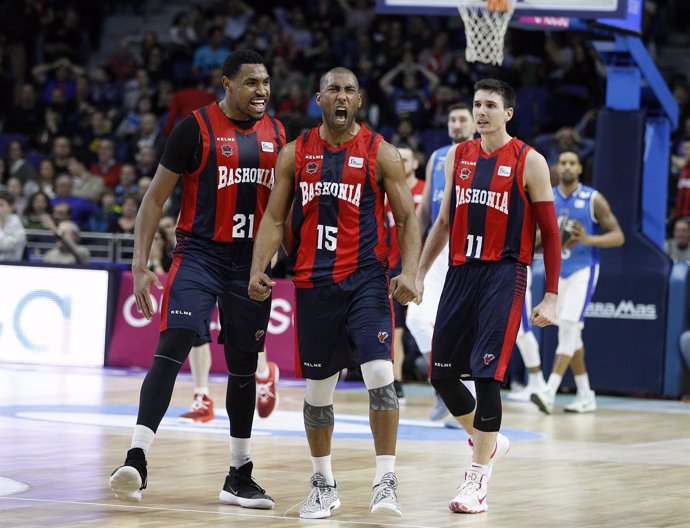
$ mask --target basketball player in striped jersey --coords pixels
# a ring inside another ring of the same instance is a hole
[[[471,140],[476,132],[470,107],[465,103],[457,103],[450,106],[447,121],[447,130],[452,143],[436,150],[432,153],[426,166],[424,190],[420,204],[416,210],[421,232],[426,233],[438,217],[445,185],[445,162],[447,154],[452,145]],[[406,323],[424,357],[429,361],[435,320],[442,289],[448,269],[448,246],[446,245],[431,266],[424,280],[424,299],[419,305],[413,303],[408,306]],[[441,420],[450,413],[441,399],[435,391],[435,404],[430,415],[431,420]],[[446,426],[452,428],[460,427],[456,420],[447,420]],[[474,394],[474,381],[464,380],[470,391]],[[471,434],[471,418],[466,421],[468,434]]]
[[[399,407],[395,390],[391,351],[393,329],[390,296],[404,305],[418,298],[414,284],[420,244],[420,236],[403,164],[398,150],[376,133],[353,121],[362,101],[357,78],[348,68],[334,68],[321,78],[316,100],[322,111],[322,123],[287,145],[281,152],[276,165],[276,184],[260,227],[255,246],[249,288],[250,298],[261,300],[269,296],[273,282],[263,271],[280,244],[289,209],[293,205],[290,233],[296,256],[294,279],[296,289],[297,373],[307,379],[303,414],[312,460],[311,492],[299,510],[301,518],[324,518],[341,505],[331,465],[331,441],[334,424],[333,395],[340,371],[350,363],[359,364],[369,395],[370,422],[376,451],[376,468],[369,512],[402,515],[396,493],[395,456]],[[387,282],[387,251],[383,196],[388,199],[395,220],[403,267],[401,273]]]
[[[565,150],[559,154],[556,167],[559,183],[554,189],[556,207],[563,230],[562,268],[559,283],[559,297],[557,307],[558,341],[552,371],[544,388],[531,394],[531,400],[543,412],[549,415],[553,412],[556,394],[568,366],[572,368],[577,389],[576,398],[564,409],[568,412],[594,412],[596,408],[595,393],[591,390],[584,358],[585,351],[582,339],[586,309],[594,293],[599,273],[599,248],[621,247],[625,239],[622,230],[605,197],[593,188],[582,184],[580,178],[583,168],[579,154],[572,150]]]
[[[494,463],[510,449],[508,439],[499,433],[502,415],[500,388],[517,334],[525,295],[527,268],[533,256],[536,224],[541,228],[545,259],[546,285],[544,298],[532,311],[532,323],[538,326],[554,324],[560,264],[560,240],[548,167],[544,158],[531,147],[507,133],[506,124],[512,117],[515,106],[515,92],[506,82],[487,78],[474,85],[473,118],[480,138],[452,146],[448,152],[445,165],[446,181],[439,215],[428,237],[421,257],[417,279],[417,289],[423,291],[425,276],[435,259],[449,240],[449,267],[436,318],[431,355],[430,380],[452,414],[461,423],[473,414],[472,459],[458,493],[449,504],[451,511],[462,513],[479,513],[488,510],[487,494]],[[476,400],[459,379],[475,380]]]
[[[151,185],[144,198],[136,220],[133,264],[134,292],[138,308],[148,320],[153,314],[149,291],[152,285],[164,289],[156,275],[147,269],[148,256],[163,206],[182,175],[183,179],[182,208],[176,232],[177,242],[161,305],[161,333],[153,364],[142,384],[137,422],[125,463],[113,472],[109,484],[118,499],[138,502],[147,483],[146,456],[170,401],[176,377],[196,338],[205,334],[207,319],[217,299],[221,313],[220,342],[224,343],[229,375],[227,388],[226,405],[230,421],[230,469],[219,497],[221,502],[250,508],[271,509],[275,502],[252,478],[250,441],[256,398],[255,374],[258,354],[263,348],[270,311],[270,297],[260,302],[248,299],[246,294],[254,238],[274,183],[274,168],[278,153],[285,142],[284,126],[266,113],[270,91],[270,79],[261,56],[250,50],[239,50],[224,60],[222,81],[226,96],[222,100],[194,111],[177,125],[171,134]]]

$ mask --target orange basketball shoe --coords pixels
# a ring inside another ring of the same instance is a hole
[[[279,368],[275,362],[267,361],[269,371],[267,376],[263,379],[256,375],[257,393],[257,411],[259,416],[266,419],[273,411],[277,405],[278,401],[277,387],[277,383],[279,379]]]
[[[204,423],[211,421],[215,418],[213,407],[213,401],[205,394],[196,393],[194,396],[194,400],[189,411],[183,414],[178,419],[183,422]]]

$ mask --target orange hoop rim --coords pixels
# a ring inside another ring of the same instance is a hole
[[[494,12],[507,12],[510,10],[510,6],[511,0],[486,0],[487,7],[489,11]]]

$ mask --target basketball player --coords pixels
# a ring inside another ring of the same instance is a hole
[[[403,366],[405,357],[404,336],[407,307],[400,304],[394,298],[393,303],[395,319],[394,340],[394,385],[399,404],[403,405],[406,401],[402,384],[403,378]],[[416,172],[419,166],[418,153],[408,147],[398,147],[405,169],[405,176],[407,184],[410,189],[415,209],[421,201],[424,188],[424,182],[416,177]],[[388,259],[389,265],[389,277],[397,276],[401,271],[402,267],[400,249],[398,244],[395,220],[389,204],[386,201],[385,210],[387,221],[390,250]]]
[[[124,464],[113,472],[109,483],[118,499],[138,502],[147,483],[146,456],[170,401],[176,377],[196,337],[205,331],[205,321],[217,299],[222,312],[220,342],[224,343],[229,375],[226,402],[230,423],[230,470],[219,498],[222,502],[250,508],[271,509],[275,502],[251,477],[250,441],[256,396],[255,376],[258,353],[262,350],[270,311],[270,297],[260,302],[248,299],[246,294],[254,237],[274,182],[273,171],[278,153],[285,141],[284,126],[266,113],[270,91],[269,77],[261,56],[252,51],[238,50],[224,61],[222,82],[226,96],[220,101],[194,111],[176,126],[167,142],[164,154],[137,216],[133,264],[134,290],[138,309],[150,320],[153,311],[149,293],[150,285],[163,289],[158,277],[145,266],[163,206],[182,173],[183,177],[182,209],[177,230],[177,243],[162,302],[161,333],[153,364],[142,385],[137,423]]]
[[[418,298],[414,284],[420,241],[412,200],[399,151],[379,135],[354,121],[362,100],[357,77],[347,68],[334,68],[322,76],[316,98],[322,113],[322,123],[286,146],[276,163],[276,184],[257,236],[249,286],[250,297],[257,300],[267,298],[274,283],[263,271],[280,244],[283,227],[291,205],[293,209],[290,230],[297,256],[294,271],[298,357],[297,373],[307,379],[303,414],[313,467],[311,493],[300,509],[301,518],[324,518],[341,505],[331,465],[331,442],[334,425],[333,395],[340,371],[350,363],[359,364],[369,395],[369,415],[376,453],[376,467],[370,511],[401,516],[401,507],[396,495],[395,454],[399,409],[391,360],[392,321],[390,295],[403,305]],[[384,195],[388,199],[394,216],[402,257],[403,271],[388,284],[386,273],[388,248],[385,240]]]
[[[495,461],[509,450],[508,438],[499,434],[502,414],[500,388],[518,331],[525,292],[527,267],[531,262],[534,246],[535,219],[542,229],[546,275],[546,292],[543,300],[532,311],[532,323],[541,326],[554,323],[560,262],[560,240],[546,160],[531,147],[507,134],[506,123],[512,118],[515,105],[515,92],[506,82],[486,78],[474,85],[473,118],[480,138],[452,146],[448,152],[445,165],[446,181],[439,215],[427,239],[420,261],[417,283],[418,290],[422,291],[426,273],[449,239],[449,268],[440,301],[434,328],[430,380],[452,414],[462,424],[473,412],[472,460],[458,494],[449,504],[451,511],[462,513],[479,513],[487,510],[488,485]],[[472,377],[475,382],[477,400],[459,380]]]
[[[531,395],[532,400],[546,415],[553,412],[556,393],[568,366],[572,368],[578,392],[573,402],[566,407],[565,411],[581,413],[596,411],[595,393],[591,389],[585,363],[582,336],[585,310],[594,292],[599,272],[599,248],[619,247],[624,243],[624,235],[605,197],[593,188],[581,184],[579,179],[583,169],[578,153],[572,150],[565,150],[559,154],[556,170],[559,182],[554,191],[556,208],[559,216],[559,223],[565,226],[565,233],[557,309],[558,343],[553,368],[545,388]],[[603,234],[594,234],[601,230]]]
[[[421,233],[426,233],[436,220],[439,212],[445,184],[445,158],[452,145],[473,139],[476,132],[470,107],[464,103],[457,103],[449,107],[447,121],[448,134],[452,144],[439,148],[432,153],[426,166],[425,184],[421,202],[416,211]],[[440,297],[448,267],[448,249],[447,244],[433,263],[424,280],[424,299],[419,305],[413,303],[408,306],[406,323],[422,354],[428,361],[431,353],[433,330]],[[442,400],[435,392],[436,402],[429,417],[433,420],[441,420],[450,413]],[[470,379],[466,383],[470,391],[474,394],[474,383]],[[466,420],[468,434],[472,435],[471,420]],[[458,427],[457,422],[449,420],[446,425],[453,428]]]

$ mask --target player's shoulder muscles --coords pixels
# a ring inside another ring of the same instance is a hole
[[[553,191],[550,179],[550,173],[548,165],[544,157],[534,149],[530,149],[526,156],[523,174],[524,187],[529,195],[532,202],[547,201],[553,201]]]
[[[396,147],[384,140],[379,144],[376,162],[376,168],[377,180],[380,184],[385,179],[404,179],[405,175],[404,167],[401,155]]]
[[[296,141],[291,141],[284,146],[280,151],[277,157],[275,167],[276,173],[276,177],[283,176],[290,176],[294,175],[296,163],[295,162],[296,146]]]

